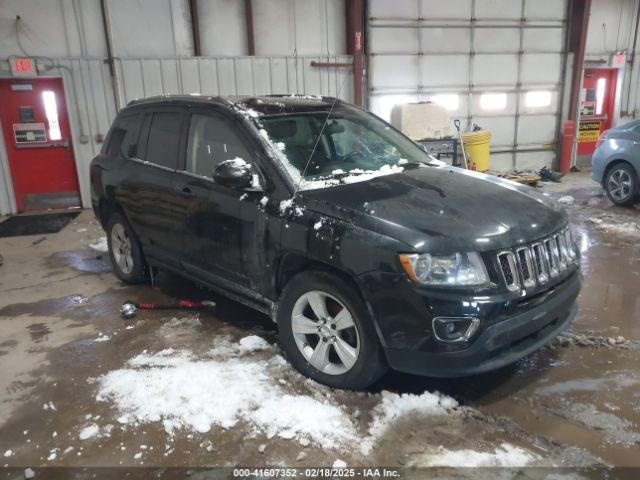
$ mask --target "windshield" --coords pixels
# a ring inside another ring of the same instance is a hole
[[[294,180],[299,180],[302,188],[315,188],[365,180],[374,176],[400,172],[408,168],[414,168],[428,164],[431,160],[423,150],[410,140],[374,116],[348,108],[335,108],[326,124],[327,112],[303,113],[260,117],[262,134],[284,158],[285,165],[291,172]]]

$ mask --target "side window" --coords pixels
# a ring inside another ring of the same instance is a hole
[[[108,143],[106,146],[105,154],[114,157],[127,157],[136,152],[132,152],[130,146],[136,144],[138,133],[138,115],[122,116],[117,119],[111,131]]]
[[[203,176],[211,177],[216,166],[223,161],[238,158],[250,161],[250,155],[244,141],[234,130],[232,125],[222,117],[194,114],[191,118],[187,143],[186,166],[187,171]]]
[[[151,121],[145,156],[145,160],[152,163],[169,168],[174,169],[178,168],[178,162],[180,131],[182,124],[182,114],[170,112],[160,112],[153,114]]]

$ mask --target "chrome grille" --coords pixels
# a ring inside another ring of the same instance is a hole
[[[569,230],[566,229],[539,242],[516,248],[514,252],[509,250],[499,252],[496,257],[507,288],[512,291],[522,288],[528,289],[538,285],[544,285],[564,272],[573,264],[577,256],[573,246]]]

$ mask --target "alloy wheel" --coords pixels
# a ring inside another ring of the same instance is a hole
[[[296,345],[306,360],[315,368],[323,373],[331,375],[341,375],[349,371],[355,365],[360,353],[360,339],[357,327],[350,311],[338,300],[334,296],[322,291],[311,291],[302,295],[296,302],[292,311],[291,326]]]
[[[614,171],[609,177],[607,186],[610,194],[616,201],[623,201],[628,198],[632,189],[632,180],[628,172],[622,169]]]
[[[119,269],[126,275],[130,274],[133,270],[133,264],[132,245],[131,240],[122,224],[116,222],[111,231],[111,242],[113,257]]]

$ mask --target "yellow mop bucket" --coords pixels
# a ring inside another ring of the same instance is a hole
[[[464,149],[468,158],[468,169],[475,170],[482,172],[489,169],[490,149],[490,144],[491,132],[484,130],[474,132],[466,132],[461,134]]]

